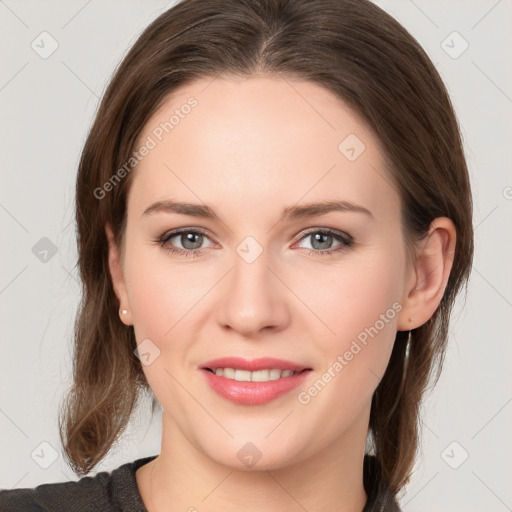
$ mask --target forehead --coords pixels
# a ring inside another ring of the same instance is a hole
[[[175,90],[142,129],[136,148],[145,144],[153,146],[136,166],[129,202],[140,211],[151,201],[171,198],[220,205],[261,209],[262,201],[270,208],[275,203],[296,203],[303,197],[309,201],[317,199],[347,199],[357,202],[365,202],[367,207],[377,207],[385,195],[392,203],[396,203],[397,196],[385,169],[384,157],[378,140],[362,120],[339,98],[328,90],[314,83],[282,77],[257,76],[249,78],[220,77],[201,79]]]

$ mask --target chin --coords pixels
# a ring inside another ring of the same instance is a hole
[[[238,436],[234,439],[230,439],[228,443],[224,444],[218,443],[214,446],[205,446],[203,452],[206,456],[216,463],[226,466],[234,470],[251,472],[277,470],[299,462],[299,459],[304,458],[305,448],[297,443],[292,446],[289,439],[285,442],[277,436],[274,440],[265,439],[264,436]],[[298,457],[300,453],[303,457]]]

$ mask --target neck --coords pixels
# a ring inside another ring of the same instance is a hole
[[[264,510],[268,512],[292,511],[303,512],[362,512],[367,499],[363,484],[363,464],[366,435],[355,439],[352,431],[327,445],[313,456],[278,469],[243,471],[217,463],[196,448],[183,435],[172,419],[164,411],[162,419],[162,453],[147,466],[145,477],[140,476],[141,494],[149,512],[194,512],[215,511],[232,512],[239,511],[242,505],[245,512],[254,512]],[[361,425],[354,425],[354,432],[366,434],[366,428],[361,429]],[[367,413],[361,418],[363,426],[367,425]]]

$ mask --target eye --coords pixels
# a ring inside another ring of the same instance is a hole
[[[163,247],[169,252],[190,257],[200,256],[203,252],[204,247],[202,247],[205,240],[209,240],[206,234],[196,228],[193,229],[187,228],[164,233],[156,242]]]
[[[196,257],[202,255],[205,249],[214,245],[203,247],[204,242],[211,239],[203,231],[197,228],[184,228],[165,233],[154,241],[171,253],[188,257]],[[317,228],[302,235],[300,241],[305,240],[310,242],[310,247],[305,247],[309,255],[318,256],[327,256],[344,251],[354,246],[354,240],[350,235],[327,228]]]
[[[308,250],[308,254],[315,256],[326,256],[346,250],[350,248],[354,245],[354,240],[350,235],[327,228],[311,230],[302,236],[300,240],[309,240],[310,247],[304,247]]]

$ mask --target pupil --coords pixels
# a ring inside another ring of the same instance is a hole
[[[329,249],[332,241],[332,235],[320,233],[317,233],[313,235],[313,241],[312,246],[316,249]],[[315,244],[317,241],[320,242],[319,246]],[[322,239],[324,240],[322,243]]]
[[[187,233],[184,235],[182,235],[182,243],[184,248],[192,250],[195,249],[200,248],[202,241],[203,234],[191,233]],[[193,241],[196,237],[198,240]],[[195,247],[194,244],[198,244]]]

